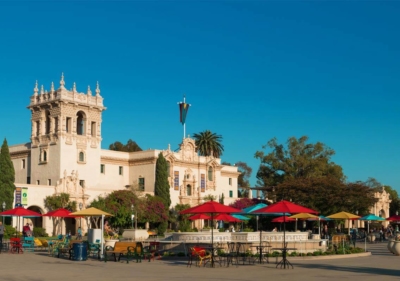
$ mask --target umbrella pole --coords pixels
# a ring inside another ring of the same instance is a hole
[[[262,262],[262,227],[260,230],[260,246],[259,244],[260,248],[259,253],[260,254],[259,259],[260,265]]]
[[[104,217],[106,216],[102,215],[101,218],[101,247],[100,245],[101,249],[101,258],[103,258],[103,247],[104,249],[103,245],[104,229]]]
[[[214,267],[214,252],[213,237],[213,217],[214,213],[211,213],[211,251],[212,249],[211,256],[211,267]]]

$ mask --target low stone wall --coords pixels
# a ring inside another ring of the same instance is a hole
[[[211,232],[203,232],[177,232],[172,234],[167,241],[159,241],[163,244],[164,249],[175,252],[186,252],[188,247],[198,244],[207,244],[211,243]],[[325,251],[327,247],[327,244],[325,240],[315,239],[308,239],[308,232],[287,232],[285,235],[285,242],[287,242],[289,248],[297,248],[296,252],[305,253],[312,252],[320,250]],[[241,242],[245,244],[248,251],[255,252],[256,248],[251,246],[257,246],[260,242],[260,232],[219,232],[215,231],[213,234],[213,241],[214,243]],[[261,232],[261,241],[270,242],[271,248],[281,248],[283,245],[283,232]]]

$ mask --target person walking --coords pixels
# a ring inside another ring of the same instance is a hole
[[[0,253],[1,253],[3,246],[3,239],[5,228],[2,223],[1,221],[0,223]]]

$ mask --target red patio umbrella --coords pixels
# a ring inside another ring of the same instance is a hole
[[[200,205],[184,210],[179,213],[184,214],[203,214],[207,213],[211,214],[211,243],[212,247],[211,256],[212,256],[211,261],[211,265],[213,268],[214,264],[214,259],[213,238],[213,225],[214,215],[218,213],[220,214],[223,213],[238,213],[243,212],[239,209],[238,209],[228,206],[222,204],[211,200],[204,203]]]
[[[194,215],[190,217],[189,216],[189,220],[197,220],[202,219],[207,220],[211,219],[211,217],[207,215],[203,214],[198,214]]]
[[[387,218],[386,219],[386,220],[391,221],[400,221],[400,215],[393,215]]]
[[[243,221],[239,219],[232,216],[228,214],[220,214],[214,217],[215,220],[219,220],[231,222],[239,222]]]
[[[305,213],[318,214],[318,212],[309,208],[284,200],[277,202],[268,206],[257,210],[252,213],[288,213],[292,214],[301,213]],[[290,263],[289,262],[286,258],[286,251],[285,228],[285,223],[288,219],[284,214],[283,219],[284,232],[283,235],[283,246],[284,244],[283,256],[282,261],[277,264],[277,268],[279,264],[285,268],[286,268],[286,264],[289,268]]]
[[[71,215],[72,212],[68,210],[63,208],[59,208],[59,209],[54,210],[47,213],[42,216],[46,216],[51,217],[68,218],[77,218],[78,216]],[[62,231],[61,229],[61,233],[62,235]]]
[[[16,207],[16,208],[2,212],[1,211],[0,216],[6,216],[10,217],[14,216],[21,217],[38,217],[42,216],[41,214],[22,207]]]
[[[72,212],[68,210],[63,208],[59,208],[59,209],[51,211],[43,215],[44,216],[54,217],[69,218],[75,218],[78,216],[70,215]]]
[[[42,216],[41,214],[22,207],[16,207],[16,208],[2,212],[1,211],[0,216],[13,217],[13,216],[20,217],[38,217]],[[19,222],[17,222],[17,227],[19,226]],[[17,229],[16,230],[17,232]]]
[[[282,216],[280,217],[279,217],[272,219],[272,222],[276,222],[280,223],[287,222],[292,222],[296,220],[297,219],[289,218],[291,217]]]

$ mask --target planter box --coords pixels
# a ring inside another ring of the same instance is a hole
[[[123,238],[136,241],[141,240],[145,240],[149,238],[149,234],[148,234],[147,230],[143,229],[124,229],[124,231],[122,235]]]

